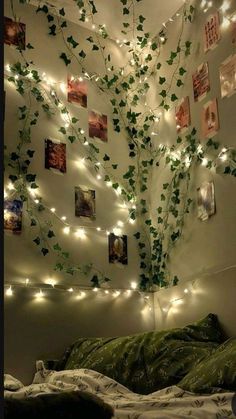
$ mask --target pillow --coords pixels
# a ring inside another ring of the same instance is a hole
[[[79,338],[75,343],[65,364],[64,369],[76,369],[83,368],[95,370],[114,379],[127,387],[134,392],[142,394],[147,394],[165,387],[176,384],[200,361],[211,354],[222,340],[223,336],[216,316],[211,314],[199,322],[193,324],[182,328],[163,331],[153,331],[126,337],[106,338]]]
[[[9,374],[4,374],[4,390],[15,391],[19,390],[21,388],[25,386],[17,379]]]
[[[187,374],[178,385],[180,387],[186,390],[196,393],[213,392],[215,388],[221,388],[227,390],[236,391],[236,339],[231,338],[217,348],[217,349],[213,354],[206,358]]]

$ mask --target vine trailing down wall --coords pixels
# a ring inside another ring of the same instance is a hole
[[[70,233],[71,226],[57,215],[54,208],[46,205],[43,198],[38,191],[38,177],[30,169],[35,152],[32,146],[35,127],[38,123],[43,112],[52,120],[60,113],[65,123],[58,128],[68,144],[77,142],[84,154],[84,158],[91,166],[91,173],[113,188],[122,199],[129,212],[129,222],[136,222],[138,228],[134,235],[137,240],[140,259],[140,274],[139,289],[145,291],[152,291],[161,288],[178,284],[178,276],[171,277],[168,268],[172,247],[177,245],[182,235],[186,216],[191,210],[193,200],[189,192],[191,183],[196,165],[202,165],[210,169],[224,165],[222,173],[236,176],[235,161],[235,151],[225,146],[222,150],[219,143],[210,139],[202,145],[195,128],[185,136],[178,136],[174,145],[170,147],[161,144],[161,131],[159,146],[155,145],[153,140],[160,120],[181,98],[178,89],[184,86],[188,60],[191,56],[192,43],[183,37],[185,25],[191,25],[194,19],[195,7],[186,2],[173,18],[182,20],[182,31],[176,42],[176,48],[170,52],[167,62],[172,71],[169,78],[162,72],[162,55],[168,35],[168,25],[173,21],[172,17],[154,37],[145,31],[145,16],[137,14],[138,3],[145,0],[119,0],[124,17],[122,35],[123,41],[117,41],[121,48],[126,48],[127,62],[121,67],[117,67],[113,62],[111,54],[106,51],[104,40],[110,37],[105,25],[99,25],[96,32],[87,38],[87,50],[80,49],[80,41],[69,34],[70,24],[66,19],[65,10],[40,2],[35,14],[45,14],[45,29],[52,38],[60,37],[64,43],[64,50],[59,53],[61,59],[69,70],[71,63],[77,63],[79,79],[89,79],[111,104],[113,115],[113,127],[116,132],[123,132],[127,141],[128,153],[131,163],[121,178],[117,175],[118,163],[112,160],[108,154],[102,155],[98,146],[89,138],[85,136],[77,118],[70,113],[56,88],[48,83],[44,74],[40,74],[32,61],[26,60],[24,50],[19,43],[18,48],[20,60],[6,67],[6,78],[13,83],[17,91],[25,100],[25,105],[18,108],[19,129],[18,134],[19,141],[14,151],[9,152],[5,144],[5,160],[10,183],[6,197],[21,199],[24,203],[25,211],[30,220],[30,226],[35,232],[34,243],[45,258],[49,252],[55,253],[56,258],[55,269],[73,275],[86,275],[94,287],[100,287],[102,283],[111,280],[93,264],[74,263],[70,255],[60,244],[55,232],[54,223],[59,220],[63,225],[65,233]],[[155,219],[150,214],[150,201],[148,186],[153,169],[163,163],[169,172],[169,182],[163,184]],[[93,0],[76,0],[80,22],[90,21],[95,29],[96,23],[97,6]],[[94,53],[94,61],[99,53],[104,63],[104,74],[90,73],[86,67],[86,58],[88,51]],[[160,101],[152,108],[145,102],[151,83],[155,83]],[[14,10],[14,4],[11,0],[12,15],[13,21],[19,21]],[[79,236],[83,236],[84,232],[82,227],[75,232]],[[35,47],[29,43],[25,47],[29,51]],[[50,222],[47,212],[51,211]],[[20,4],[28,2],[20,0]]]

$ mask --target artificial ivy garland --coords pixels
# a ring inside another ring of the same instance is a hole
[[[59,55],[67,67],[74,61],[78,64],[79,72],[97,86],[109,100],[113,111],[113,127],[116,132],[125,131],[130,157],[134,162],[123,175],[121,180],[116,174],[118,164],[111,162],[110,155],[101,156],[100,149],[86,138],[77,118],[71,116],[65,105],[61,102],[55,90],[51,88],[50,93],[44,88],[44,79],[34,68],[33,62],[26,62],[23,51],[19,50],[22,60],[10,66],[8,80],[14,84],[18,93],[25,97],[27,105],[18,108],[19,114],[18,119],[23,124],[19,132],[19,142],[14,152],[6,153],[6,164],[11,170],[9,178],[14,185],[14,191],[26,205],[31,227],[38,230],[33,241],[45,256],[50,252],[55,252],[57,259],[55,269],[73,275],[79,273],[89,277],[94,287],[99,287],[110,279],[92,264],[83,265],[71,263],[69,252],[62,249],[56,238],[53,221],[44,220],[43,213],[49,210],[42,198],[35,199],[34,192],[38,187],[36,174],[30,173],[30,165],[35,153],[30,147],[32,131],[43,111],[50,119],[59,112],[67,123],[58,130],[70,144],[77,141],[95,173],[101,173],[105,182],[110,183],[114,190],[119,190],[122,198],[128,205],[130,219],[138,221],[139,229],[134,235],[137,240],[140,259],[140,275],[139,288],[144,291],[152,291],[158,286],[159,288],[178,284],[178,276],[170,277],[168,265],[172,247],[176,245],[182,235],[186,215],[190,212],[192,200],[189,196],[189,189],[192,173],[196,164],[203,164],[210,169],[218,165],[219,143],[210,139],[203,147],[197,137],[195,128],[185,138],[177,137],[176,144],[169,148],[161,144],[156,148],[152,141],[152,135],[160,119],[160,111],[169,111],[172,105],[179,99],[177,91],[184,83],[186,68],[181,65],[182,57],[188,57],[191,53],[191,41],[182,42],[183,27],[193,21],[194,7],[184,5],[181,13],[182,27],[175,51],[171,51],[167,64],[174,69],[169,80],[161,72],[160,53],[167,36],[164,29],[154,38],[144,31],[145,16],[136,16],[136,3],[143,0],[121,0],[124,18],[122,34],[126,36],[132,34],[133,41],[124,40],[123,44],[127,47],[129,58],[127,64],[121,68],[116,68],[102,43],[109,35],[104,25],[99,26],[99,32],[87,38],[88,45],[94,53],[100,53],[104,63],[104,74],[89,75],[86,69],[86,52],[80,49],[80,44],[72,35],[66,36],[63,29],[67,27],[64,7],[58,11],[55,7],[40,4],[36,12],[44,13],[48,22],[49,36],[62,36],[65,48]],[[169,182],[163,184],[155,219],[150,217],[150,205],[147,198],[148,182],[154,167],[158,167],[162,161],[169,168],[171,176]],[[146,106],[146,112],[137,112],[136,107],[141,104],[150,87],[149,82],[151,78],[158,79],[160,102],[154,110]],[[95,25],[94,16],[97,12],[94,1],[77,0],[81,21],[88,19]],[[235,150],[231,150],[229,164],[224,168],[224,173],[236,176],[235,163]],[[27,50],[34,48],[31,44],[27,44]],[[13,4],[11,0],[13,15],[16,19]],[[39,109],[33,111],[36,103]],[[22,4],[28,1],[20,0]],[[205,158],[211,154],[211,159]],[[51,218],[57,216],[51,213]]]

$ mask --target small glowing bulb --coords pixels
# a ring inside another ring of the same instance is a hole
[[[65,83],[63,82],[61,83],[60,84],[60,88],[63,93],[65,93],[67,89]]]
[[[119,292],[118,290],[114,292],[113,295],[114,297],[118,297],[120,294],[120,290]]]
[[[81,134],[84,134],[85,132],[82,128],[80,131]]]
[[[109,236],[110,234],[110,232],[108,231],[106,231],[106,235]]]
[[[100,166],[102,164],[100,162],[96,162],[96,166]]]
[[[37,199],[36,199],[33,201],[37,204],[39,204],[39,200]]]
[[[56,209],[54,208],[52,208],[49,210],[53,213],[55,213]]]
[[[84,143],[85,146],[89,145],[89,143],[90,142],[86,141]]]
[[[208,159],[207,158],[203,158],[202,161],[202,166],[207,166],[208,162]]]
[[[10,65],[8,63],[5,67],[6,70],[9,71],[10,71]]]
[[[129,221],[130,224],[134,224],[135,222],[135,220],[130,218]]]
[[[123,227],[124,226],[124,222],[123,222],[119,220],[117,223],[117,224],[119,227]]]
[[[99,180],[103,177],[102,176],[98,174],[97,177],[98,181]]]
[[[105,294],[109,294],[109,291],[107,290],[105,290]]]
[[[14,77],[17,81],[19,79],[19,75],[15,75]]]
[[[94,24],[92,24],[92,29],[95,29],[96,27],[96,25]]]
[[[40,291],[35,294],[35,297],[38,298],[42,298],[44,295],[41,289],[40,290]]]
[[[118,195],[121,195],[122,191],[121,187],[119,186],[116,191]]]
[[[97,227],[97,231],[101,231],[101,228],[99,227]]]
[[[111,181],[107,181],[109,182],[106,182],[107,187],[111,187],[112,186],[112,182]]]
[[[82,298],[86,296],[86,292],[82,291],[81,292],[81,296]]]
[[[69,122],[65,123],[65,128],[68,128],[69,127],[69,123],[67,123]]]
[[[68,226],[64,227],[63,231],[65,235],[66,233],[68,235],[70,232],[70,228],[71,227]]]
[[[50,278],[46,280],[46,284],[51,285],[54,289],[55,284],[56,286],[56,281],[53,279]]]
[[[29,283],[29,278],[26,278],[25,283],[26,287]]]
[[[96,287],[92,289],[94,290],[92,291],[97,292],[98,290],[98,288]]]
[[[7,186],[9,190],[14,190],[15,189],[13,184],[11,183],[9,183],[8,186]]]
[[[62,216],[61,219],[63,221],[65,221],[67,217],[66,216]]]
[[[185,295],[186,294],[190,293],[189,292],[189,291],[186,287],[184,290]]]
[[[72,292],[71,293],[75,290],[73,288],[69,288],[68,291],[68,292]]]
[[[133,290],[137,289],[137,283],[133,281],[132,283],[131,281],[131,287]]]
[[[116,236],[120,236],[122,232],[120,228],[115,228],[114,227],[113,232]]]
[[[81,75],[79,78],[80,83],[81,82],[83,81],[83,77]]]
[[[11,285],[6,291],[6,295],[8,296],[12,296],[13,295],[13,291]]]
[[[163,309],[162,307],[162,311],[166,313],[167,311],[168,313],[168,308],[164,307]]]
[[[222,154],[224,155],[220,156],[220,158],[222,161],[226,161],[227,159],[227,155],[226,154]]]
[[[77,229],[75,233],[76,237],[83,239],[86,237],[85,230],[81,228],[79,229]]]

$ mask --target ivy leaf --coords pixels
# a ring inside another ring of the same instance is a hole
[[[73,49],[77,47],[79,44],[80,43],[76,42],[72,36],[68,37],[67,36],[67,41],[71,46],[72,44],[72,47]]]
[[[123,15],[129,14],[129,9],[125,7],[124,9],[123,7]]]
[[[54,20],[54,17],[52,15],[48,14],[47,17],[48,22],[50,22]]]
[[[65,12],[64,8],[63,8],[59,10],[59,14],[62,16],[65,16]]]
[[[139,240],[141,236],[140,232],[138,232],[134,234],[134,237],[138,240]]]
[[[110,159],[110,158],[106,153],[103,158],[104,161],[109,161]]]
[[[167,94],[166,90],[163,90],[158,94],[164,98],[168,95]]]
[[[60,57],[64,62],[67,67],[71,62],[71,61],[64,52],[62,53],[61,53]]]
[[[76,137],[74,136],[68,136],[68,140],[72,143],[74,143],[76,141]]]
[[[53,247],[54,250],[57,251],[61,251],[62,250],[59,244],[57,242]]]
[[[63,21],[60,26],[62,27],[60,28],[67,27],[67,22],[65,21]]]
[[[161,194],[161,201],[165,201],[165,199],[166,199],[164,194]]]
[[[36,226],[37,224],[36,220],[32,218],[31,221],[31,226]]]
[[[37,237],[32,241],[35,242],[36,245],[39,245],[40,243],[40,239],[41,238]]]
[[[93,44],[92,50],[95,51],[99,50],[99,47],[95,44]]]
[[[112,167],[115,171],[117,169],[118,165],[119,164],[112,164]]]
[[[55,235],[53,231],[54,230],[49,230],[48,233],[48,238],[56,237],[55,236]]]
[[[173,102],[177,100],[178,100],[178,98],[174,92],[171,96],[171,101]]]
[[[26,181],[29,182],[34,182],[36,178],[36,174],[26,174]]]
[[[179,73],[182,77],[184,74],[185,72],[186,74],[186,70],[182,67],[179,68]]]
[[[184,84],[181,79],[178,79],[176,83],[177,86],[180,87],[184,85]]]
[[[79,54],[80,57],[84,59],[86,56],[86,54],[82,49]]]
[[[40,6],[37,8],[36,13],[40,12],[44,12],[46,15],[48,12],[48,7],[45,5],[41,7]]]
[[[46,248],[42,248],[41,251],[44,256],[46,256],[49,252],[50,251]]]
[[[74,117],[72,117],[72,120],[71,120],[74,125],[76,123],[80,120],[78,118]]]
[[[27,49],[34,49],[34,48],[29,42],[26,46]]]
[[[166,79],[165,77],[159,77],[159,84],[161,85],[165,83]]]
[[[60,127],[60,128],[61,129],[57,130],[63,134],[66,134],[66,129],[64,127]]]
[[[50,26],[49,27],[49,31],[50,29],[49,34],[49,35],[56,36],[56,25],[54,24]]]

